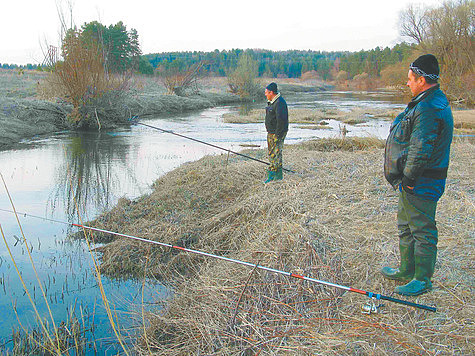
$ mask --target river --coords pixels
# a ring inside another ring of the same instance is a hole
[[[36,314],[17,273],[18,268],[41,318],[51,324],[48,304],[56,324],[77,318],[85,329],[88,349],[85,353],[114,354],[121,350],[110,323],[95,275],[92,256],[86,243],[69,239],[68,234],[75,231],[68,223],[78,222],[78,213],[85,222],[114,207],[120,197],[136,198],[151,191],[151,185],[156,179],[184,163],[199,159],[205,155],[224,153],[214,148],[137,124],[129,128],[102,132],[62,132],[49,137],[25,141],[20,149],[0,152],[0,168],[6,187],[0,181],[0,223],[14,260],[10,256],[6,244],[2,242],[0,252],[0,345],[8,350],[12,348],[12,330],[39,328]],[[170,117],[147,119],[146,124],[169,130],[236,151],[242,149],[242,145],[266,147],[264,124],[232,124],[223,122],[222,114],[240,109],[232,105]],[[112,280],[102,276],[105,294],[118,321],[123,338],[129,346],[133,344],[136,327],[140,322],[143,304],[150,308],[169,297],[170,293],[156,281]],[[347,92],[300,93],[286,98],[290,107],[350,109],[354,107],[403,108],[404,104],[390,93],[378,92],[357,93]],[[317,130],[301,129],[300,125],[290,124],[286,145],[313,138],[338,136],[340,122],[329,120],[331,130]],[[363,125],[348,125],[349,135],[387,137],[390,122],[375,119]],[[19,224],[16,216],[10,212],[14,209],[18,212]],[[256,109],[266,104],[252,104]],[[38,280],[43,288],[46,299],[42,293]]]

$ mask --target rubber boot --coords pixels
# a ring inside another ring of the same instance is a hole
[[[435,254],[431,256],[415,256],[415,268],[414,279],[405,285],[396,287],[395,292],[401,295],[408,296],[416,296],[424,293],[432,289],[432,285],[430,280],[433,274],[435,264],[436,256]]]
[[[414,276],[414,246],[400,245],[399,247],[400,251],[400,257],[401,259],[399,268],[384,267],[380,270],[383,276],[388,279],[395,280],[403,282],[408,282],[412,280]]]
[[[266,181],[264,182],[265,184],[270,182],[274,180],[275,178],[275,173],[277,172],[268,170],[268,175]]]
[[[283,178],[283,173],[282,168],[279,168],[275,173],[274,181],[275,180],[282,180]]]

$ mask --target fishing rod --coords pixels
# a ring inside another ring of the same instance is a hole
[[[317,279],[310,277],[304,276],[290,272],[275,269],[261,265],[239,260],[213,254],[202,251],[191,249],[162,242],[147,239],[131,235],[111,231],[75,223],[70,223],[58,220],[33,215],[25,213],[17,212],[17,213],[26,217],[30,217],[73,226],[89,230],[123,237],[139,241],[179,250],[195,254],[209,257],[260,269],[270,272],[324,285],[367,296],[371,299],[372,304],[363,305],[363,312],[368,314],[377,312],[378,307],[374,303],[375,300],[385,300],[400,304],[417,308],[433,312],[436,312],[436,308],[429,306],[408,301],[384,295],[366,291]],[[16,212],[0,208],[0,211],[14,213]]]
[[[231,153],[268,165],[270,165],[270,163],[261,160],[241,153],[237,152],[209,143],[190,137],[168,130],[164,129],[144,123],[138,122],[139,116],[134,116],[128,120],[136,125],[140,125],[155,129],[160,131],[178,136],[187,139],[203,144]],[[285,171],[291,173],[296,173],[295,171],[285,168],[281,168]]]

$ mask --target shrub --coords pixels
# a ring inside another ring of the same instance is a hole
[[[341,83],[345,82],[348,78],[348,73],[346,71],[340,70],[337,75],[336,77],[336,81],[339,83]]]
[[[358,74],[353,77],[354,86],[359,89],[367,90],[367,89],[371,88],[371,82],[369,74],[365,72]]]
[[[113,107],[113,101],[119,97],[126,88],[130,73],[112,74],[107,72],[104,65],[104,58],[96,40],[85,41],[81,36],[81,31],[75,30],[69,30],[63,40],[62,47],[62,53],[64,60],[56,63],[50,75],[46,80],[50,89],[50,94],[72,104],[73,108],[68,118],[74,125],[80,127],[101,126],[98,111],[103,113],[106,120],[117,119],[116,113],[106,113],[102,106],[104,102],[103,97],[107,93],[109,106]]]
[[[197,83],[200,71],[203,66],[204,62],[198,62],[188,67],[180,60],[174,60],[173,62],[164,64],[160,67],[159,74],[165,87],[167,90],[167,94],[175,94],[181,96],[185,95],[187,91],[197,92],[198,88]]]
[[[231,92],[238,95],[242,98],[253,98],[258,97],[261,93],[261,87],[256,79],[258,75],[258,65],[257,61],[253,60],[251,56],[247,54],[242,54],[239,58],[237,69],[232,73],[228,75],[228,85]]]

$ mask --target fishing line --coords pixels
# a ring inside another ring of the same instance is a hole
[[[361,294],[371,298],[372,301],[378,300],[385,300],[400,304],[417,308],[433,312],[436,312],[436,308],[429,306],[412,302],[376,293],[366,291],[313,278],[296,274],[291,272],[284,271],[257,264],[212,254],[207,252],[191,249],[162,242],[147,239],[135,236],[92,227],[80,224],[64,222],[59,220],[46,218],[25,213],[17,213],[29,217],[38,218],[44,220],[68,225],[103,233],[119,236],[135,240],[175,249],[217,259],[267,271],[319,284],[344,290],[350,292]],[[2,211],[11,213],[13,212],[5,209],[0,209]]]
[[[174,132],[170,130],[166,130],[158,127],[143,123],[138,122],[139,118],[138,116],[134,116],[128,120],[134,124],[145,126],[154,129],[167,133],[171,134],[187,139],[216,148],[230,153],[256,161],[263,164],[270,165],[270,163],[253,157],[248,155],[237,152],[206,142],[190,137]],[[286,168],[282,168],[282,170],[291,173],[297,173],[294,171]]]

